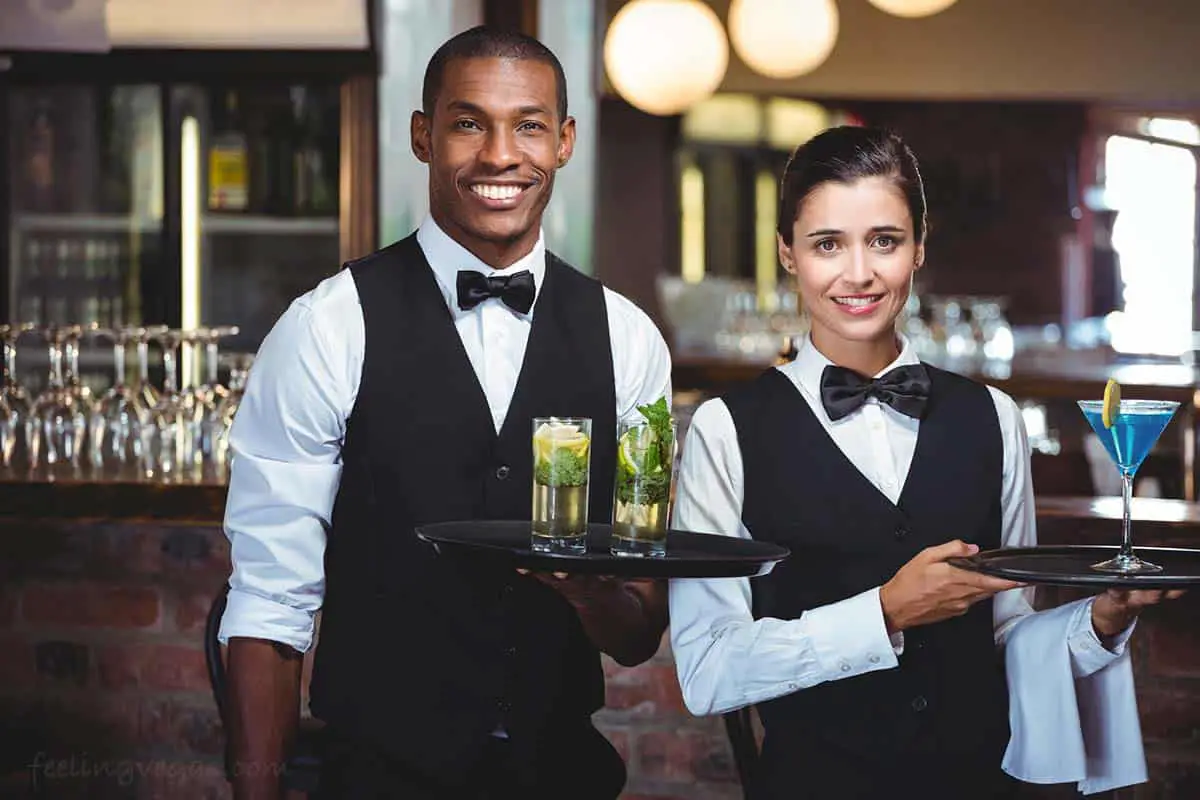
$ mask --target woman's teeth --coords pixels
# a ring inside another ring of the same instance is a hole
[[[882,299],[883,295],[879,295],[848,297],[837,297],[833,298],[836,303],[843,305],[855,307],[865,307]]]

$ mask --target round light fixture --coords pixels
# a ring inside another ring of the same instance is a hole
[[[732,0],[728,18],[731,41],[740,58],[754,71],[771,78],[792,78],[811,72],[822,64],[832,52],[838,36],[839,16],[834,0]]]
[[[954,4],[957,0],[867,0],[874,6],[887,13],[900,17],[915,18],[930,16],[942,12]]]
[[[604,61],[608,76],[617,92],[634,107],[651,114],[670,115],[681,113],[695,103],[712,95],[723,81],[728,63],[728,42],[721,21],[711,8],[699,0],[634,0],[620,9],[609,24],[604,43]]]

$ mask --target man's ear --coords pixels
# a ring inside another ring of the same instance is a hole
[[[557,154],[557,167],[562,168],[568,163],[573,153],[576,135],[576,123],[574,118],[568,116],[563,122],[560,127],[560,137]]]
[[[429,164],[431,158],[431,137],[429,128],[430,120],[422,111],[418,110],[412,113],[410,124],[411,149],[416,158],[423,163]]]

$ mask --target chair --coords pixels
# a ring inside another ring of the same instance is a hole
[[[318,788],[322,762],[322,726],[318,721],[307,718],[301,718],[292,752],[287,757],[282,785],[287,790],[314,794]],[[206,620],[204,649],[210,684],[224,730],[229,731],[227,698],[228,690],[224,654],[218,638],[220,623],[225,609],[229,587],[226,583],[214,598]],[[233,779],[233,759],[227,736],[224,761],[227,781]]]
[[[754,717],[752,707],[746,707],[722,714],[730,744],[744,795],[749,789],[759,755],[759,750],[754,728]]]

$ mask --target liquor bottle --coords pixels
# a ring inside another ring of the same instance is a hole
[[[25,259],[21,272],[21,287],[19,301],[19,317],[18,322],[38,324],[43,324],[43,300],[45,261],[44,254],[46,250],[41,241],[31,236],[25,247]]]
[[[249,173],[247,137],[242,126],[236,92],[230,91],[226,94],[224,114],[219,118],[219,127],[215,127],[209,151],[209,209],[213,211],[242,212],[247,210],[249,195],[248,177]]]
[[[320,98],[310,93],[303,87],[294,87],[293,92],[293,108],[298,139],[293,158],[295,179],[295,195],[294,212],[301,215],[326,215],[336,211],[336,201],[330,178],[330,171],[321,147],[321,128],[322,120],[319,107]]]
[[[57,193],[59,177],[57,173],[57,131],[49,98],[39,97],[35,102],[27,136],[25,167],[28,196],[28,210],[43,213],[57,210]]]

